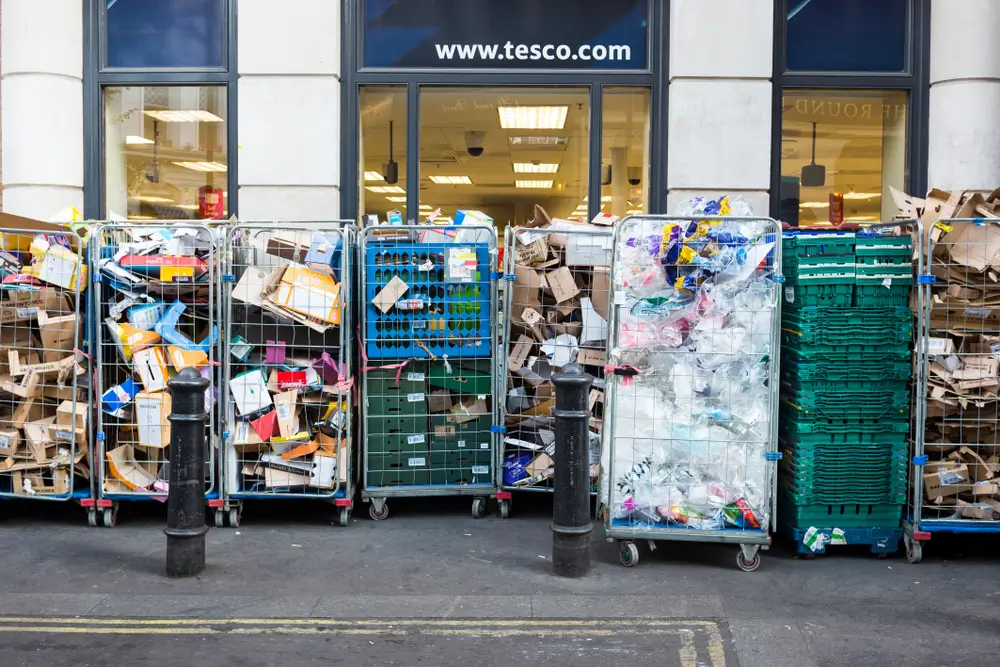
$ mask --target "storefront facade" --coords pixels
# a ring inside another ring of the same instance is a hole
[[[420,220],[439,209],[444,217],[463,207],[484,210],[501,225],[529,220],[536,202],[556,216],[585,219],[598,213],[668,212],[692,196],[725,192],[744,195],[757,210],[802,225],[850,219],[881,220],[894,214],[890,188],[921,194],[928,187],[992,190],[1000,181],[1000,56],[991,45],[1000,30],[1000,6],[990,0],[637,0],[548,3],[501,0],[287,0],[278,7],[266,0],[84,0],[81,11],[65,0],[4,0],[0,3],[3,209],[42,219],[74,206],[90,218],[192,218],[237,215],[245,219],[317,220],[399,210],[407,219]]]

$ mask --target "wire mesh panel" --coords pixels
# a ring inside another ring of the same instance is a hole
[[[574,361],[596,378],[590,395],[591,421],[591,484],[596,493],[604,402],[604,370],[608,337],[613,229],[579,224],[553,223],[546,227],[508,228],[505,235],[505,273],[507,277],[504,302],[504,350],[501,359],[507,390],[500,400],[505,426],[502,489],[552,492],[555,439],[554,420],[550,413],[554,405],[554,389],[550,379],[553,372]]]
[[[49,501],[89,497],[91,460],[89,445],[90,362],[81,351],[87,279],[84,245],[74,232],[44,233],[29,229],[4,228],[0,230],[0,378],[0,496]]]
[[[112,500],[102,513],[106,527],[116,523],[118,500],[165,499],[168,490],[171,398],[167,385],[170,378],[185,368],[194,368],[213,383],[206,392],[206,493],[215,490],[216,443],[215,439],[217,346],[219,335],[216,302],[217,266],[220,236],[203,223],[154,223],[138,225],[108,224],[97,229],[90,240],[95,313],[100,320],[96,328],[97,405],[97,487],[102,501]]]
[[[224,326],[225,504],[248,498],[324,498],[340,507],[340,523],[346,526],[352,501],[351,454],[352,424],[351,319],[346,305],[353,280],[353,250],[349,222],[285,223],[240,222],[227,231],[226,268],[222,281],[225,310]],[[239,504],[232,508],[239,515]]]
[[[915,452],[909,524],[905,526],[908,556],[913,563],[921,558],[919,541],[933,532],[1000,532],[1000,447],[998,409],[1000,405],[1000,253],[1000,222],[994,219],[951,219],[939,221],[927,230],[923,302],[918,345],[923,365],[923,438]]]
[[[494,227],[478,225],[444,226],[374,226],[361,231],[363,318],[361,328],[364,440],[364,499],[372,501],[371,516],[377,519],[388,517],[387,496],[474,495],[473,516],[485,514],[485,497],[496,491],[496,370],[493,358],[497,347],[496,233]]]
[[[757,568],[759,545],[767,545],[772,526],[776,452],[778,297],[781,261],[781,227],[769,218],[640,216],[625,218],[616,229],[612,280],[611,339],[601,485],[603,490],[605,535],[619,542],[623,564],[633,565],[638,556],[633,539],[715,541],[740,543],[739,566],[747,571]]]

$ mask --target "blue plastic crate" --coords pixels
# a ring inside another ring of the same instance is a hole
[[[877,528],[843,528],[844,538],[847,545],[859,545],[868,546],[872,554],[888,554],[895,553],[899,548],[899,543],[902,538],[902,529],[898,527],[881,527]],[[827,548],[839,546],[839,544],[831,544],[831,539],[834,527],[816,526],[817,531],[823,535],[822,540],[823,546],[818,547],[815,551],[805,544],[806,535],[808,528],[796,527],[784,521],[778,521],[779,533],[790,539],[795,545],[797,553],[801,555],[813,555],[824,554]]]
[[[380,359],[397,358],[419,359],[446,355],[451,358],[489,357],[492,353],[492,319],[490,262],[489,243],[415,243],[405,242],[372,244],[366,247],[365,297],[366,301],[366,351],[368,357]],[[399,299],[420,299],[424,305],[418,310],[401,310],[394,307],[383,313],[371,301],[395,276],[410,287]],[[477,265],[468,282],[447,279],[447,253],[456,248],[474,249]]]

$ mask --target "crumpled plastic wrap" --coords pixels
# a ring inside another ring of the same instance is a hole
[[[685,527],[700,530],[765,529],[769,521],[769,475],[765,455],[771,438],[772,396],[769,380],[776,298],[771,275],[776,237],[775,223],[765,219],[659,220],[641,218],[622,232],[625,244],[619,246],[614,283],[616,306],[620,307],[612,364],[636,366],[641,372],[628,382],[618,381],[611,411],[613,442],[603,449],[601,489],[613,519],[637,526]],[[754,216],[743,199],[723,197],[717,200],[693,199],[676,214],[682,216]]]

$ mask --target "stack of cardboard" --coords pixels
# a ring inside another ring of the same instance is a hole
[[[506,316],[509,320],[507,393],[505,399],[507,433],[504,452],[504,485],[508,487],[551,486],[555,435],[551,411],[555,404],[551,374],[574,361],[596,378],[589,400],[591,415],[591,477],[596,481],[604,398],[603,372],[606,361],[610,292],[610,272],[614,218],[602,215],[591,225],[550,218],[541,207],[536,206],[534,221],[516,231],[512,248],[507,248],[507,265],[514,276]]]
[[[931,243],[931,264],[925,270],[934,277],[928,291],[927,318],[928,387],[926,399],[925,452],[930,460],[923,468],[925,518],[1000,519],[1000,441],[997,436],[1000,399],[1000,215],[1000,187],[988,195],[972,192],[931,190],[923,200],[894,193],[900,216],[922,218],[926,243]],[[981,223],[951,221],[969,217],[986,221]]]
[[[233,491],[278,493],[290,490],[328,495],[348,475],[348,432],[351,382],[344,359],[340,327],[343,315],[342,286],[343,242],[341,234],[260,231],[239,233],[232,249],[236,284],[232,290],[232,315],[226,335],[230,369],[227,385],[231,456],[235,455],[237,477]]]
[[[167,385],[169,379],[184,368],[194,368],[206,378],[213,379],[214,348],[218,338],[213,298],[217,241],[213,232],[199,227],[149,225],[126,228],[103,229],[96,238],[99,276],[98,287],[100,358],[105,390],[100,398],[99,430],[105,434],[106,469],[102,476],[104,493],[127,492],[166,493],[168,471],[164,463],[169,460],[171,398]],[[211,386],[206,393],[206,412],[210,412],[216,396]]]
[[[78,238],[58,226],[0,214],[0,365],[0,492],[28,495],[68,495],[73,473],[89,479],[90,463],[88,446],[89,382],[85,359],[79,351],[83,330],[81,320],[87,275]]]

